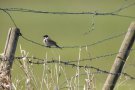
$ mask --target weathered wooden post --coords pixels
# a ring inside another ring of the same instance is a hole
[[[0,64],[0,90],[11,90],[12,88],[11,75],[11,71],[12,65],[14,58],[14,56],[16,49],[18,38],[20,34],[20,30],[17,28],[10,28],[8,34],[5,47],[4,52],[2,56],[2,60]]]
[[[109,74],[103,87],[102,90],[113,90],[113,88],[114,88],[116,83],[118,79],[121,74],[122,69],[129,54],[132,46],[134,42],[135,38],[135,22],[132,22],[130,26],[129,27],[124,40],[119,51],[119,52],[116,57],[113,65],[112,66],[111,71],[110,69],[110,73],[115,73],[113,74]]]

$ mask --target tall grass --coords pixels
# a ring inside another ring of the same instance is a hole
[[[35,73],[34,75],[35,70],[34,72],[33,64],[31,64],[28,62],[34,60],[26,58],[29,56],[29,52],[25,51],[27,50],[22,49],[21,45],[20,44],[20,49],[21,57],[24,57],[20,60],[18,60],[19,64],[18,66],[20,67],[23,72],[24,76],[23,80],[22,78],[21,78],[14,80],[13,85],[14,90],[83,90],[95,90],[96,88],[96,84],[94,79],[94,74],[92,74],[90,69],[84,69],[81,72],[79,67],[73,68],[71,69],[75,69],[75,71],[73,75],[71,75],[70,75],[71,74],[66,72],[66,69],[64,65],[61,65],[61,63],[49,64],[47,63],[48,59],[47,51],[44,60],[44,62],[46,63],[42,64],[42,74],[37,77]],[[78,61],[78,65],[80,65],[79,59],[80,61],[81,57],[81,47],[79,50]],[[86,76],[85,77],[82,81],[81,75],[84,76]],[[59,63],[61,60],[61,58],[59,54],[58,59],[59,57]],[[23,81],[26,84],[22,84]],[[40,81],[39,78],[39,77],[41,77]],[[71,76],[69,78],[69,75]]]
[[[34,59],[26,58],[30,56],[28,52],[22,48],[20,44],[20,51],[22,59],[18,60],[19,64],[18,67],[23,71],[22,74],[22,78],[17,78],[17,75],[14,81],[13,79],[13,83],[12,85],[14,89],[15,90],[97,90],[97,82],[95,74],[97,74],[97,72],[93,72],[93,70],[88,68],[80,68],[79,65],[83,64],[81,63],[80,62],[82,50],[83,49],[79,48],[77,60],[78,60],[77,63],[78,66],[74,68],[67,66],[64,65],[60,63],[61,61],[61,56],[59,55],[57,56],[59,61],[59,63],[46,63],[50,60],[48,58],[48,54],[46,51],[45,57],[43,62],[45,63],[38,65],[42,68],[40,70],[36,71],[34,66],[36,66],[33,64],[28,62],[35,60]],[[126,84],[124,83],[127,82],[129,78],[125,77],[125,80],[121,79],[116,86],[116,88],[114,89],[119,90],[120,85],[121,86]],[[67,68],[70,68],[71,72],[73,72],[74,73],[70,73],[70,71],[67,71]],[[87,52],[87,47],[86,50]],[[41,72],[40,74],[38,73]],[[20,73],[19,71],[18,73]]]

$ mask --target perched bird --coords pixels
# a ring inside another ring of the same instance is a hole
[[[43,38],[44,36],[43,43],[44,43],[48,46],[47,47],[51,48],[51,46],[54,46],[58,48],[63,49],[59,46],[58,46],[56,42],[51,39],[48,35],[44,35]]]

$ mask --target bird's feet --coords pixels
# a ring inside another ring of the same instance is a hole
[[[51,48],[51,46],[47,46],[45,47]]]

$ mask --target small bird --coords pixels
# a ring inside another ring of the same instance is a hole
[[[48,35],[44,35],[43,38],[44,36],[43,43],[44,43],[48,46],[47,47],[51,48],[51,46],[54,46],[58,48],[63,49],[59,46],[58,46],[56,42],[51,39]]]

